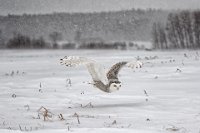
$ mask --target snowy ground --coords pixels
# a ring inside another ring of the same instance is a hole
[[[0,50],[0,133],[13,133],[11,132],[21,133],[21,131],[31,131],[34,133],[48,132],[49,133],[80,132],[100,132],[105,132],[156,133],[200,133],[200,51],[176,51],[172,52],[118,51],[81,51],[47,50],[35,50],[31,51],[27,50]],[[145,63],[142,69],[136,70],[125,68],[121,71],[119,79],[124,83],[120,91],[109,94],[106,94],[86,83],[92,80],[84,67],[72,68],[63,67],[59,63],[59,59],[66,55],[77,55],[91,58],[108,67],[119,61],[126,60],[134,60],[139,57]],[[44,113],[44,109],[38,110],[42,107],[48,109],[47,115],[48,118],[45,122],[43,118]],[[144,89],[148,93],[144,94]],[[72,82],[70,87],[69,80]]]

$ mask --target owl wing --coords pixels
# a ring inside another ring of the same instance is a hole
[[[117,79],[118,81],[118,74],[121,69],[125,66],[126,66],[130,68],[141,68],[142,66],[142,62],[138,61],[132,61],[128,62],[119,62],[113,65],[107,73],[107,75],[106,75],[108,79],[108,80],[112,80],[115,79],[113,80]]]
[[[62,65],[66,65],[68,67],[74,67],[82,65],[86,66],[94,82],[95,81],[100,81],[104,83],[105,84],[109,83],[108,82],[108,80],[106,76],[105,69],[99,64],[95,61],[88,59],[84,57],[74,56],[65,56],[64,58],[60,59],[61,66]]]

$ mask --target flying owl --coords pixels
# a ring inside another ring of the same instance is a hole
[[[68,67],[75,67],[81,65],[82,65],[86,66],[92,78],[94,87],[98,88],[103,91],[109,93],[119,90],[121,87],[121,83],[118,78],[119,71],[125,66],[131,68],[141,68],[142,66],[142,62],[138,61],[132,61],[128,62],[124,61],[123,62],[119,62],[115,64],[109,69],[107,73],[106,72],[104,68],[99,64],[97,62],[90,59],[84,58],[86,57],[72,56],[65,56],[64,58],[60,59],[60,61],[61,65],[65,65]]]

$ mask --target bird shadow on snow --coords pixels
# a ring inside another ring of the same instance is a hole
[[[136,102],[138,103],[134,102],[135,103],[128,102],[130,103],[119,103],[105,104],[95,104],[94,103],[93,108],[111,108],[116,107],[114,108],[119,107],[140,107],[145,106],[148,104],[144,102]]]

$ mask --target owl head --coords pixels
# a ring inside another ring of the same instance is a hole
[[[121,82],[117,81],[118,82],[111,82],[109,88],[110,92],[118,91],[121,87]]]

